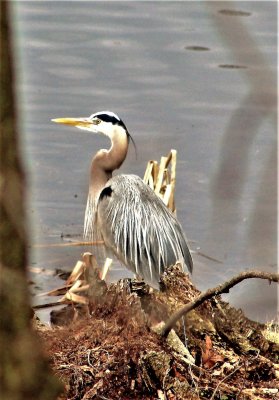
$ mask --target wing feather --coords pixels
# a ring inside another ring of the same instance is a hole
[[[140,275],[145,281],[153,286],[157,287],[160,275],[166,267],[180,261],[187,266],[188,270],[192,272],[192,260],[182,228],[177,220],[151,188],[144,183],[137,175],[119,175],[107,181],[106,189],[109,185],[112,190],[110,196],[100,196],[97,206],[97,229],[101,234],[105,243],[130,270]]]

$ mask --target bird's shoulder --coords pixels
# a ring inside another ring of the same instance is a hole
[[[172,225],[177,225],[176,217],[172,214],[163,201],[139,176],[130,174],[128,175],[122,174],[111,178],[107,183],[100,194],[98,205],[98,212],[104,215],[123,215],[123,213],[128,214],[130,219],[140,216],[153,221],[156,225],[162,223],[167,226]]]
[[[155,193],[139,176],[131,174],[122,174],[113,177],[107,182],[101,193],[100,198],[101,198],[108,194],[113,197],[123,198],[124,199],[137,202],[138,201],[146,203],[147,201],[154,202],[162,202]]]

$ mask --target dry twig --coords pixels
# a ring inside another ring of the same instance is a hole
[[[256,278],[269,280],[271,282],[279,282],[279,274],[274,274],[265,272],[250,270],[251,271],[246,271],[239,274],[227,281],[221,284],[202,293],[194,300],[190,302],[172,315],[166,323],[161,333],[162,337],[166,337],[179,319],[200,305],[205,301],[215,296],[228,292],[230,288],[231,288],[240,282],[246,279]]]

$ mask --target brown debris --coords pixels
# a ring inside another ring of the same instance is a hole
[[[205,342],[205,344],[202,350],[202,363],[203,367],[207,369],[211,369],[218,362],[222,362],[224,361],[224,357],[218,354],[213,349],[212,341],[210,337],[211,336],[206,335]]]
[[[106,285],[100,278],[100,273],[91,273],[91,279],[96,278],[87,305],[67,305],[67,318],[58,320],[61,326],[50,329],[38,329],[55,373],[64,384],[65,393],[60,399],[76,400],[81,399],[227,399],[274,399],[278,396],[279,346],[266,339],[262,333],[264,326],[247,319],[242,312],[234,309],[220,299],[209,299],[185,316],[164,340],[160,334],[165,321],[173,312],[201,294],[177,265],[168,269],[162,278],[163,291],[159,292],[136,284],[136,293],[131,291],[130,281],[121,281],[116,284]]]

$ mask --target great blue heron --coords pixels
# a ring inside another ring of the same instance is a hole
[[[160,276],[165,268],[179,261],[192,272],[193,265],[191,255],[181,226],[179,222],[153,190],[136,175],[120,175],[112,177],[113,171],[119,168],[125,159],[131,137],[123,121],[114,113],[107,111],[94,113],[89,118],[58,118],[51,121],[72,126],[95,133],[100,133],[109,137],[111,141],[111,146],[109,150],[102,149],[97,152],[92,161],[91,165],[89,191],[85,216],[84,233],[86,238],[92,239],[95,232],[99,233],[107,248],[112,250],[120,261],[130,270],[141,277],[147,283],[157,289]]]

